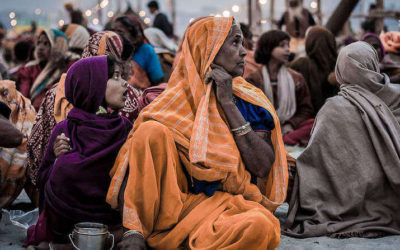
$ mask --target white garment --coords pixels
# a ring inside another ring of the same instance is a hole
[[[277,77],[277,84],[278,92],[277,90],[278,102],[278,109],[275,110],[279,118],[281,124],[283,124],[292,117],[296,112],[296,107],[295,84],[293,78],[288,70],[286,66],[283,65],[279,70]],[[274,102],[273,91],[267,67],[264,65],[262,68],[262,74],[264,82],[264,92],[267,97],[274,106],[276,106]]]
[[[178,47],[174,42],[174,41],[170,39],[166,36],[164,32],[157,28],[152,27],[144,30],[145,37],[149,40],[150,44],[154,47],[155,52],[158,54],[162,53],[166,53],[175,54],[178,48]]]

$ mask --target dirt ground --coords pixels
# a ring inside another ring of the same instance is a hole
[[[342,239],[333,239],[326,237],[320,237],[304,239],[298,239],[285,236],[282,236],[280,245],[277,249],[287,249],[294,250],[300,249],[304,250],[313,249],[317,250],[334,249],[365,250],[374,249],[391,250],[400,249],[400,236],[392,236],[375,239],[364,239],[360,238]],[[8,214],[4,213],[0,223],[0,250],[15,250],[23,249],[22,245],[25,239],[26,234],[26,230],[20,228],[14,225],[10,222]],[[276,211],[275,215],[283,222],[286,216],[288,205],[284,204]],[[23,196],[19,201],[26,201]]]

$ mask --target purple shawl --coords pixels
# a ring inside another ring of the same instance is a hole
[[[46,210],[50,209],[58,214],[68,217],[73,221],[94,221],[109,224],[120,223],[119,213],[111,209],[105,200],[110,181],[109,172],[113,165],[120,148],[123,144],[132,126],[130,122],[116,113],[96,115],[95,113],[104,101],[108,77],[106,55],[78,60],[68,71],[65,83],[65,92],[67,100],[73,104],[75,108],[70,111],[66,119],[54,127],[47,149],[39,170],[38,185],[45,203]],[[56,161],[52,147],[56,137],[63,132],[70,139],[71,151],[60,156]]]
[[[379,41],[382,52],[382,58],[384,58],[386,54],[386,51],[382,42],[379,36],[373,33],[368,33],[364,34],[361,38],[360,41],[364,41],[365,39],[369,37],[373,37],[377,39]]]

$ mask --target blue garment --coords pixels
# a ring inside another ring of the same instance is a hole
[[[153,82],[159,79],[164,77],[164,74],[161,67],[158,57],[153,48],[150,44],[142,44],[134,54],[132,58],[141,67],[145,70],[151,82]]]
[[[11,115],[11,110],[5,103],[0,101],[0,114],[4,116],[5,118],[9,119],[10,113]]]
[[[261,107],[252,104],[241,99],[237,97],[236,96],[236,101],[237,99],[236,105],[244,118],[248,123],[249,121],[251,126],[254,131],[270,131],[274,129],[275,127],[274,121],[272,115],[265,109]]]
[[[237,97],[236,98],[236,105],[244,118],[248,123],[249,121],[251,126],[254,131],[270,131],[275,128],[274,121],[272,115],[265,109],[245,101]],[[200,193],[204,193],[208,196],[212,197],[218,188],[220,181],[210,182],[204,181],[200,181],[193,178],[193,188],[192,192],[196,194]],[[251,183],[257,184],[257,177],[253,175],[251,177]]]

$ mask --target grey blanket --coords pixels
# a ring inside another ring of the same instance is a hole
[[[297,161],[297,177],[290,205],[286,228],[284,233],[291,236],[305,238],[325,235],[333,237],[374,237],[390,234],[400,234],[400,91],[396,85],[390,84],[388,77],[379,73],[377,54],[370,46],[362,42],[358,42],[345,47],[339,55],[336,70],[336,76],[341,85],[341,91],[338,96],[329,99],[318,114],[309,145]]]

